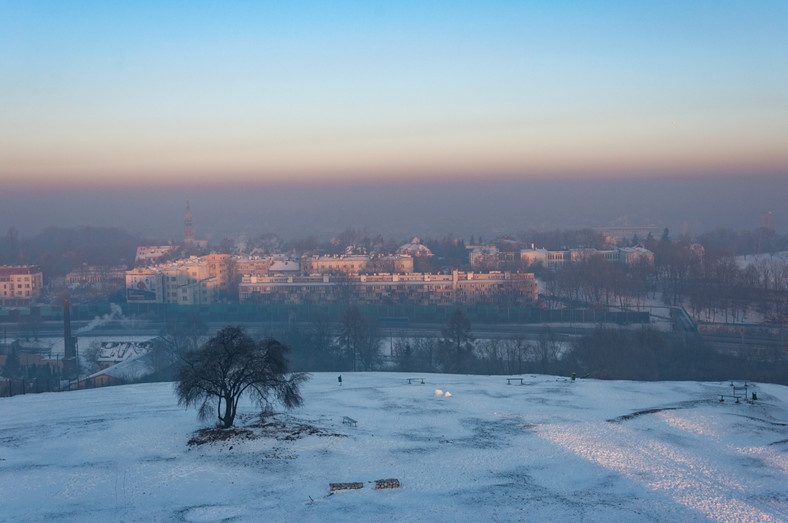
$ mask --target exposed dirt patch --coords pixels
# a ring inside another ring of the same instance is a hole
[[[788,427],[788,423],[780,422],[756,417],[752,416],[740,415],[738,416],[751,420],[763,423],[768,425],[780,427]]]
[[[330,437],[347,437],[347,435],[329,431],[311,424],[291,419],[280,420],[276,419],[271,419],[248,425],[248,427],[253,429],[260,435],[257,437],[271,437],[281,441],[293,441],[307,436]]]
[[[636,417],[649,414],[654,414],[665,411],[693,408],[702,405],[716,404],[718,402],[704,398],[703,400],[691,400],[678,403],[673,406],[669,406],[658,408],[645,409],[606,420],[608,423],[618,423],[636,418]]]
[[[619,423],[623,421],[629,420],[642,415],[653,414],[665,411],[672,410],[677,410],[679,407],[667,407],[663,408],[655,408],[638,411],[630,414],[624,415],[614,418],[606,420],[608,422],[615,423]]]
[[[255,435],[253,431],[249,429],[236,427],[224,428],[213,427],[197,430],[188,443],[189,446],[201,445],[209,443],[231,440],[255,439]]]
[[[226,428],[214,427],[201,429],[195,432],[188,442],[188,446],[197,446],[209,443],[222,442],[237,442],[265,438],[271,438],[281,441],[294,441],[307,436],[328,437],[347,437],[347,435],[335,432],[304,422],[289,418],[283,420],[272,418],[243,426]]]

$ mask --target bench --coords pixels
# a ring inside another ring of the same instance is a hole
[[[341,490],[354,490],[363,489],[364,485],[362,482],[350,482],[348,483],[329,483],[330,492],[340,491]]]
[[[342,423],[345,424],[355,427],[357,426],[357,420],[354,419],[347,416],[343,416]]]
[[[375,490],[386,489],[393,489],[400,488],[400,484],[397,478],[389,478],[387,479],[381,479],[375,481]]]
[[[507,384],[510,385],[512,384],[512,381],[519,381],[520,385],[523,385],[523,378],[521,377],[509,377],[511,378],[507,378]]]
[[[720,402],[724,402],[726,397],[733,399],[736,403],[740,403],[741,399],[748,400],[748,384],[746,383],[742,386],[736,386],[732,381],[730,385],[732,390],[732,394],[720,394]]]
[[[359,490],[364,488],[364,482],[345,482],[343,483],[329,483],[330,492],[332,493],[337,491],[346,490]],[[395,489],[400,488],[400,483],[398,479],[394,478],[375,480],[375,490],[388,489]]]
[[[416,383],[425,384],[424,378],[407,378],[408,384]]]

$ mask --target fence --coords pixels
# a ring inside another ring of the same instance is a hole
[[[53,392],[63,390],[60,386],[60,381],[54,378],[50,380],[41,380],[35,378],[31,379],[13,379],[0,381],[0,397],[10,397],[18,395],[46,392]]]
[[[340,321],[349,304],[281,304],[225,303],[185,306],[169,304],[126,304],[120,304],[124,315],[160,319],[169,319],[198,315],[205,321],[243,322],[266,321],[276,322],[325,320],[330,321]],[[474,304],[461,306],[467,317],[474,323],[491,323],[600,322],[625,324],[650,322],[650,313],[641,311],[607,311],[603,309],[544,309],[536,307],[495,304]],[[360,311],[365,315],[381,318],[402,318],[412,323],[433,323],[446,321],[457,305],[422,305],[402,303],[383,304],[357,304]],[[43,306],[22,310],[0,311],[0,322],[28,322],[32,330],[42,321],[62,321],[63,315],[62,308]],[[71,305],[71,322],[90,320],[111,312],[110,303]]]
[[[20,395],[41,393],[48,392],[62,392],[76,390],[97,388],[107,386],[117,385],[126,383],[120,380],[108,382],[102,382],[88,378],[84,378],[80,380],[65,380],[61,381],[57,378],[53,378],[49,380],[42,380],[35,378],[30,379],[3,379],[0,383],[0,398],[5,397],[11,397]]]

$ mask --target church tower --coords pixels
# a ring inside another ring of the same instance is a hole
[[[186,200],[186,212],[184,220],[184,245],[194,245],[194,232],[189,200]]]

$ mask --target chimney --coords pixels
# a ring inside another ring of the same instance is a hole
[[[76,348],[76,339],[72,336],[70,318],[70,303],[68,299],[64,299],[64,343],[65,351],[63,361],[63,366],[62,373],[63,377],[69,378],[74,377],[77,373]]]

